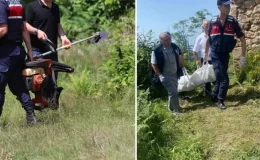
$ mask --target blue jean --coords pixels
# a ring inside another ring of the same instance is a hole
[[[50,54],[40,58],[47,59],[51,59],[53,61],[57,61],[58,63],[58,57],[57,53],[52,53]],[[39,50],[41,49],[35,48],[33,46],[32,50],[32,54],[33,56],[42,54],[43,53]]]
[[[180,109],[178,95],[178,81],[177,74],[162,74],[162,78],[160,78],[161,82],[168,92],[168,109],[175,112],[180,112]]]
[[[15,95],[22,105],[22,106],[28,114],[30,114],[34,112],[34,105],[31,99],[29,92],[26,88],[22,75],[22,70],[24,63],[25,55],[25,51],[23,47],[24,46],[6,46],[6,48],[1,49],[4,55],[4,51],[5,52],[9,54],[6,55],[15,54],[15,56],[1,56],[0,59],[0,116],[2,112],[5,99],[5,89],[7,85],[8,84],[10,91]]]

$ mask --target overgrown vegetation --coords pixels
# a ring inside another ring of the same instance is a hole
[[[61,13],[61,20],[62,24],[66,30],[67,37],[73,40],[77,38],[87,37],[98,31],[111,29],[111,25],[115,24],[115,21],[119,19],[124,15],[128,14],[130,10],[133,10],[135,6],[135,1],[131,0],[130,1],[124,0],[54,0],[59,6]],[[34,0],[22,0],[26,5]],[[131,18],[134,20],[134,17]]]
[[[236,74],[233,72],[232,61],[230,61],[230,66],[228,71],[230,78],[230,84],[226,104],[229,108],[224,111],[218,110],[208,97],[204,97],[202,87],[199,87],[192,91],[184,93],[191,99],[184,101],[180,101],[184,114],[176,116],[172,115],[167,109],[167,93],[163,87],[156,87],[152,86],[150,77],[151,69],[150,59],[152,49],[157,44],[157,40],[154,40],[152,30],[145,35],[139,34],[137,45],[138,45],[137,58],[138,73],[137,77],[138,93],[138,117],[137,121],[138,125],[138,159],[166,160],[170,159],[179,160],[186,160],[190,159],[198,160],[215,159],[228,160],[232,159],[237,160],[257,159],[260,153],[259,144],[260,143],[258,134],[259,132],[260,94],[259,71],[257,70],[260,66],[259,61],[259,48],[248,54],[247,61],[247,66],[245,67],[246,75],[245,80],[242,84],[238,83]],[[191,60],[185,55],[185,64],[191,74],[196,69],[195,62]]]
[[[3,114],[0,120],[0,130],[1,134],[0,139],[0,159],[44,159],[48,160],[67,159],[134,159],[134,95],[134,40],[135,42],[134,33],[134,1],[119,1],[115,0],[97,1],[78,0],[74,1],[56,1],[60,6],[62,14],[62,23],[68,36],[72,41],[80,38],[89,36],[93,33],[100,30],[106,30],[109,34],[109,38],[104,42],[97,44],[93,44],[84,42],[75,46],[68,50],[59,51],[60,62],[74,67],[75,72],[70,74],[62,73],[59,74],[58,85],[65,88],[61,93],[60,106],[59,110],[46,110],[42,112],[35,112],[38,119],[38,124],[31,127],[26,124],[25,113],[16,99],[7,91]]]

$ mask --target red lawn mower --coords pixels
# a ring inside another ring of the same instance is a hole
[[[60,72],[73,73],[75,69],[68,65],[53,61],[50,59],[41,59],[41,57],[54,53],[58,51],[67,47],[68,46],[63,46],[56,49],[54,44],[48,39],[45,42],[49,47],[51,51],[41,54],[36,56],[37,59],[33,61],[26,61],[24,68],[22,72],[23,78],[26,85],[27,89],[35,94],[35,96],[32,100],[35,105],[35,110],[42,110],[46,108],[54,109],[58,109],[59,105],[59,100],[60,94],[63,89],[62,87],[58,87],[56,81],[56,73]],[[76,44],[84,41],[89,40],[94,43],[98,43],[104,41],[108,36],[108,32],[98,32],[92,36],[75,42],[71,44],[72,46]]]

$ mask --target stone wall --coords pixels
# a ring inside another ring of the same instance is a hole
[[[246,39],[247,47],[247,52],[257,47],[260,47],[260,0],[233,0],[234,4],[231,8],[231,13],[238,21],[241,25],[244,31]],[[237,65],[237,61],[241,55],[241,44],[239,40],[236,47],[233,51],[233,56],[234,64]]]

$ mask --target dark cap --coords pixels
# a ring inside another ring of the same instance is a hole
[[[229,5],[233,2],[229,0],[217,0],[217,5],[223,5],[221,4],[228,5]]]

